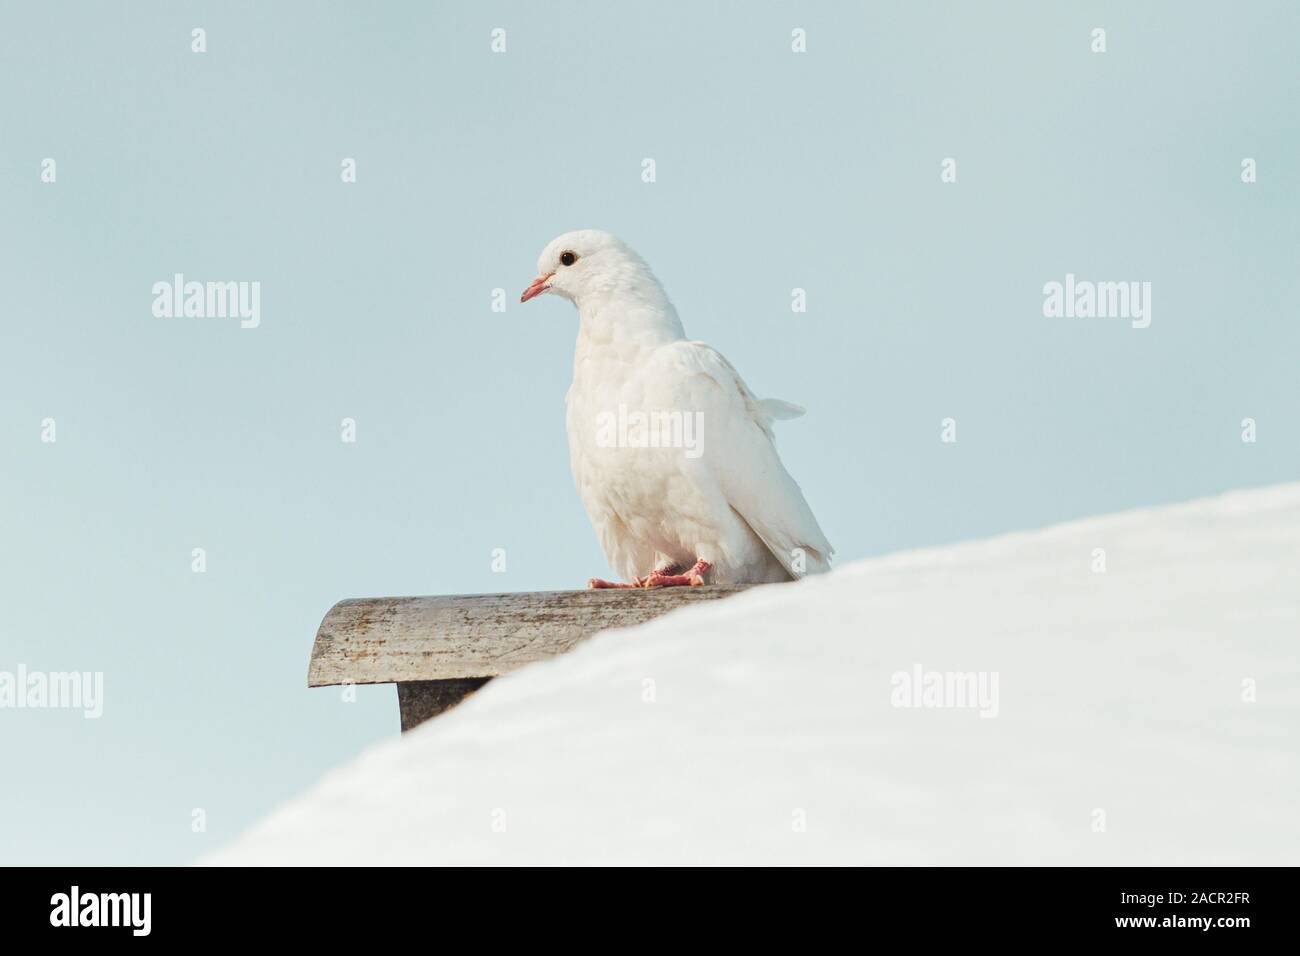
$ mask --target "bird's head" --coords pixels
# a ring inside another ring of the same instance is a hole
[[[559,295],[575,303],[580,308],[621,294],[636,299],[663,298],[662,289],[647,265],[633,250],[613,235],[599,230],[579,230],[566,233],[551,241],[542,252],[538,262],[537,277],[521,296],[521,303],[548,292]]]

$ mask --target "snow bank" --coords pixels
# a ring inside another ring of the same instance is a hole
[[[1298,864],[1300,855],[1300,485],[1286,485],[863,562],[793,585],[775,585],[596,638],[569,655],[497,680],[453,712],[360,756],[207,861],[222,864],[847,863],[884,864]]]

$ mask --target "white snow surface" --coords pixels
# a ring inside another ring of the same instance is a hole
[[[798,583],[772,585],[589,640],[570,654],[494,681],[455,710],[359,756],[204,862],[222,864],[1242,864],[1300,864],[1300,483],[1073,522],[1039,531],[862,561]],[[978,709],[894,707],[893,675],[919,666],[928,671],[998,673],[998,715],[982,718]],[[1105,573],[1092,570],[1097,547],[1105,550]]]

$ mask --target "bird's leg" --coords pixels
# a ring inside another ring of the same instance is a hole
[[[696,563],[684,574],[661,573],[658,569],[646,578],[641,580],[640,586],[648,588],[679,586],[700,586],[705,584],[705,576],[712,567],[710,563],[702,559],[697,559]]]
[[[650,574],[644,577],[634,578],[635,586],[640,587],[645,587],[647,581],[654,577],[661,577],[674,575],[681,570],[681,566],[674,562],[668,561],[653,569]]]
[[[667,563],[653,570],[649,576],[634,578],[634,582],[629,584],[612,582],[597,578],[589,579],[588,589],[623,588],[640,588],[646,586],[645,582],[653,577],[671,575],[679,569],[679,565],[672,563]]]

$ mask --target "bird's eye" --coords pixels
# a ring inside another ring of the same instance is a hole
[[[578,257],[575,252],[566,250],[560,254],[560,263],[565,266],[571,266],[577,261]]]

